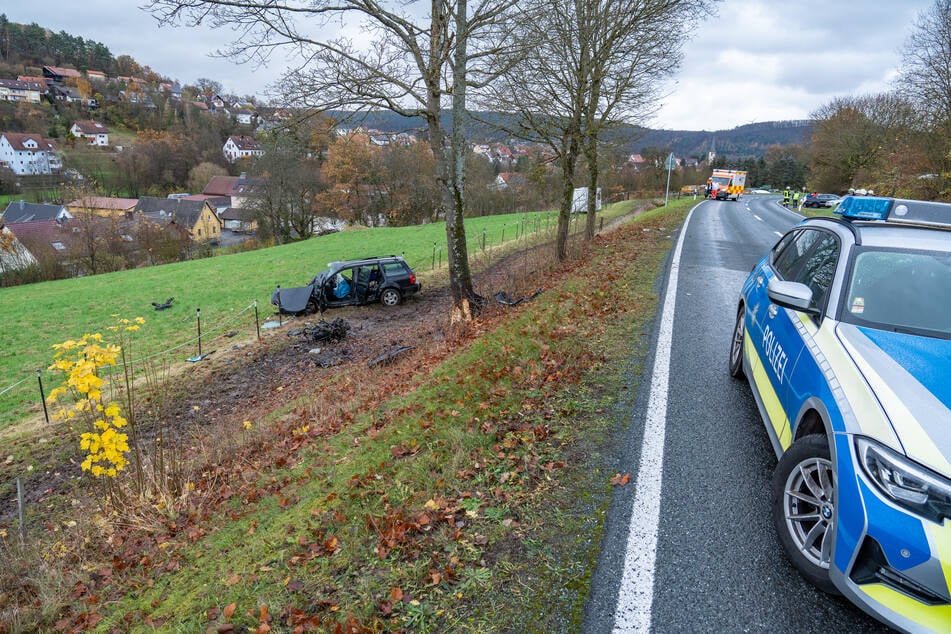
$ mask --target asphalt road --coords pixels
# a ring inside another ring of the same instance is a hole
[[[727,356],[740,286],[753,265],[800,217],[780,207],[777,197],[745,196],[738,202],[704,201],[697,205],[675,239],[663,286],[651,349],[632,412],[619,471],[632,475],[629,486],[615,488],[603,538],[603,547],[586,608],[584,632],[876,632],[889,630],[842,598],[826,595],[806,583],[785,559],[769,519],[769,486],[776,459],[747,384],[728,377]],[[668,288],[675,290],[665,303]]]

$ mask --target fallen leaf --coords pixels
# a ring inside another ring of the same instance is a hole
[[[402,589],[398,587],[395,587],[390,589],[390,598],[392,603],[402,602],[403,598],[403,593]]]
[[[225,586],[230,587],[240,582],[241,580],[241,576],[237,574],[234,574],[225,581]]]
[[[610,484],[614,486],[626,486],[630,481],[630,474],[626,473],[622,475],[620,473],[616,473],[610,480]]]
[[[236,603],[231,603],[223,609],[222,614],[225,620],[230,620],[236,609]]]

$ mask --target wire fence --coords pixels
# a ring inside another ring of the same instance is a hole
[[[241,342],[260,340],[262,327],[279,326],[288,318],[275,310],[275,317],[262,320],[256,299],[249,304],[218,311],[210,315],[199,307],[181,319],[172,334],[143,352],[141,356],[98,369],[100,376],[106,380],[118,378],[120,383],[127,370],[139,372],[153,364],[167,368],[201,362],[223,347],[237,346]],[[0,432],[27,420],[44,420],[49,430],[53,429],[46,399],[50,388],[61,383],[64,377],[46,367],[39,367],[18,377],[11,377],[0,390]],[[497,257],[504,257],[513,248],[521,248],[553,239],[558,223],[558,214],[535,214],[504,225],[496,231],[483,230],[467,241],[470,259],[483,265]],[[31,472],[34,459],[32,455],[0,456],[6,475],[0,483],[0,498],[9,501],[0,510],[10,511],[9,502],[15,501],[21,540],[25,538],[27,527],[24,517],[25,486],[36,474]],[[439,270],[445,265],[444,244],[433,243],[431,270]],[[570,220],[569,235],[575,235],[584,230],[583,215],[574,214]],[[136,341],[134,346],[146,345]]]
[[[127,361],[127,365],[136,366],[158,359],[169,363],[194,362],[202,360],[212,352],[216,342],[224,343],[240,334],[260,339],[261,325],[257,299],[247,305],[220,312],[209,319],[207,313],[203,316],[199,306],[194,313],[181,319],[182,327],[156,349],[148,352],[144,356]],[[61,378],[46,367],[39,367],[18,377],[10,377],[0,389],[0,430],[26,418],[43,414],[49,423],[49,414],[45,410],[45,389]],[[501,254],[507,244],[552,238],[557,228],[558,214],[526,215],[514,222],[503,224],[501,228],[491,231],[485,228],[467,241],[467,248],[471,258],[485,260]],[[430,270],[442,269],[447,262],[444,243],[434,242],[430,265]],[[572,214],[568,233],[575,234],[583,230],[584,215]],[[125,365],[119,363],[115,368],[103,368],[104,375],[125,371]],[[254,312],[253,319],[248,314]]]

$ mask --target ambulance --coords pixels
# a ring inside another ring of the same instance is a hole
[[[710,178],[707,182],[707,196],[719,200],[731,200],[736,201],[744,191],[747,172],[742,171],[719,169],[714,169]]]

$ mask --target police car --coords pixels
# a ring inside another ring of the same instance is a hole
[[[747,378],[779,461],[772,482],[772,518],[785,553],[802,575],[824,591],[841,594],[878,619],[900,630],[951,632],[951,204],[873,197],[848,197],[837,208],[838,217],[806,219],[787,233],[754,268],[742,287],[730,349],[729,370],[733,376]]]

